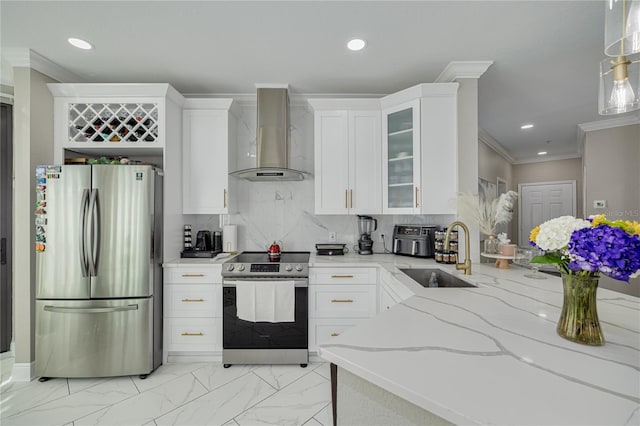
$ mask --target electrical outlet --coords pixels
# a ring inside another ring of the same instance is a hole
[[[337,236],[336,232],[329,232],[329,238],[330,242],[336,242],[337,238]]]
[[[594,200],[593,203],[593,208],[599,209],[606,208],[606,200]]]

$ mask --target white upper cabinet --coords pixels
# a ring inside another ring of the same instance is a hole
[[[229,186],[230,180],[228,174],[235,161],[235,147],[232,136],[235,132],[235,122],[230,111],[233,99],[186,99],[183,114],[183,214],[225,214],[233,212],[233,201]]]
[[[382,111],[382,174],[383,214],[456,214],[455,200],[457,189],[457,97],[458,83],[432,83],[415,86],[381,99]]]
[[[367,99],[310,99],[309,103],[314,108],[315,200],[315,214],[377,214],[381,212],[381,131],[379,101]]]
[[[420,188],[420,103],[418,99],[383,109],[383,119],[383,151],[382,178],[383,186],[383,214],[413,214],[420,213],[419,195]]]
[[[175,113],[182,105],[184,97],[168,84],[84,84],[52,83],[47,85],[54,97],[54,161],[61,165],[66,157],[78,156],[78,153],[93,157],[105,156],[109,157],[122,156],[144,157],[149,156],[162,156],[164,148],[169,144],[177,144],[172,135],[171,121]]]

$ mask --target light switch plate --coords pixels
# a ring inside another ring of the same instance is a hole
[[[335,242],[337,240],[337,236],[336,232],[330,232],[329,235],[329,241],[331,242]]]
[[[606,208],[606,200],[594,200],[593,203],[593,208],[599,209],[604,208]]]

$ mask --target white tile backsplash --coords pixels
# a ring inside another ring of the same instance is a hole
[[[263,251],[274,241],[282,241],[282,250],[297,251],[315,251],[315,242],[329,242],[329,232],[337,232],[337,242],[344,243],[352,250],[358,239],[357,216],[341,215],[315,215],[314,210],[314,181],[312,176],[301,182],[251,182],[242,180],[237,182],[236,193],[229,195],[237,197],[239,213],[221,217],[217,215],[185,215],[185,223],[192,224],[194,237],[199,229],[221,230],[220,220],[238,225],[238,250]],[[290,105],[291,130],[289,167],[314,174],[313,153],[313,112],[304,106]],[[253,168],[256,164],[255,152],[256,146],[256,106],[245,105],[238,108],[237,125],[237,157],[238,169]],[[378,229],[373,235],[375,252],[383,252],[380,234],[385,235],[387,249],[391,250],[391,240],[394,224],[418,223],[445,226],[454,220],[454,216],[397,216],[375,215],[378,220]]]

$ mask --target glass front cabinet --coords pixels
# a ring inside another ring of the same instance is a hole
[[[420,212],[420,181],[420,100],[416,100],[397,105],[383,110],[382,118],[383,130],[383,214],[414,214]]]

